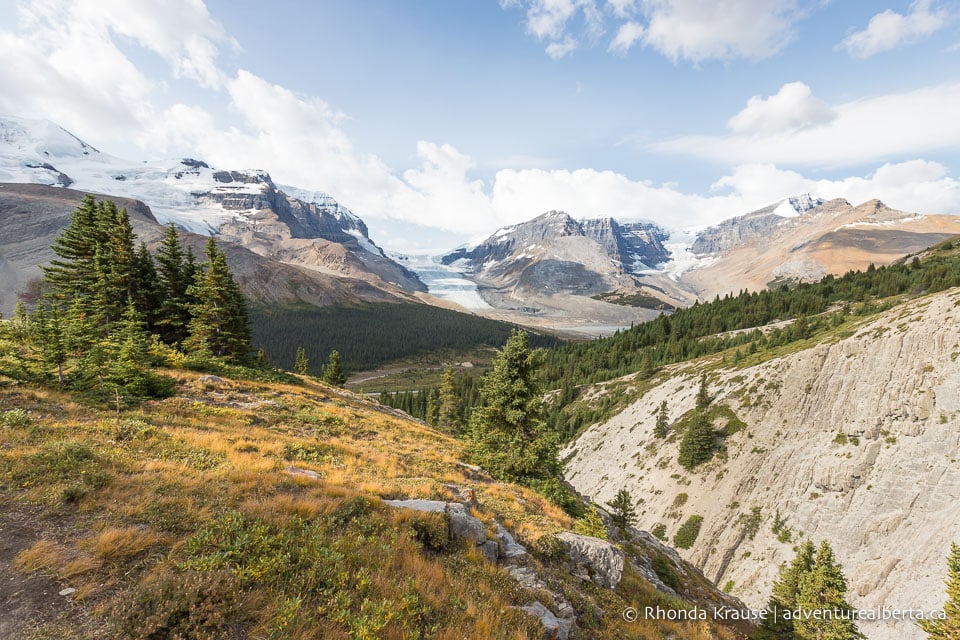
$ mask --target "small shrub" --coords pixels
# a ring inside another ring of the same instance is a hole
[[[651,560],[651,566],[654,571],[663,584],[677,592],[680,586],[678,577],[674,571],[669,560],[663,554],[655,554]]]
[[[118,635],[135,640],[151,640],[161,638],[189,638],[193,640],[229,640],[246,636],[244,629],[249,620],[249,614],[243,606],[243,594],[235,577],[231,571],[188,571],[181,574],[167,574],[151,580],[130,598],[126,598],[113,614]]]
[[[353,521],[362,518],[375,510],[375,505],[372,499],[363,496],[359,496],[348,499],[341,503],[334,513],[330,515],[330,523],[335,527],[344,528]]]
[[[138,440],[146,440],[158,433],[157,429],[143,421],[138,419],[126,419],[121,421],[114,431],[114,439],[118,442],[126,442]]]
[[[61,494],[61,501],[67,504],[76,504],[89,492],[86,488],[79,484],[75,484],[64,488]]]
[[[673,502],[673,507],[678,508],[682,506],[687,502],[689,497],[687,493],[679,493],[675,498]]]
[[[734,587],[734,583],[735,584],[733,580],[728,580],[724,585],[722,589],[723,592],[728,593],[732,591]]]
[[[596,507],[592,507],[583,517],[576,520],[573,527],[574,532],[581,535],[593,537],[601,539],[607,539],[607,529]]]
[[[426,549],[437,552],[442,552],[449,548],[451,540],[449,535],[448,522],[446,514],[437,512],[417,512],[414,516],[411,524],[414,537]]]
[[[694,515],[687,519],[673,537],[673,542],[675,546],[681,549],[690,549],[695,542],[699,534],[703,520],[702,516]]]
[[[848,438],[845,433],[839,432],[834,436],[833,443],[840,445],[846,445],[848,442]]]
[[[12,428],[24,428],[31,425],[32,421],[30,414],[24,409],[16,408],[0,413],[0,426]]]
[[[566,546],[557,538],[553,535],[548,534],[540,537],[533,545],[535,551],[545,559],[553,561],[561,561],[567,556]]]
[[[651,530],[651,534],[660,540],[665,541],[667,540],[666,529],[666,525],[662,523],[657,523]]]

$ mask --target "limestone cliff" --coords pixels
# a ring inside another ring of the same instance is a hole
[[[589,429],[564,451],[567,477],[579,490],[603,503],[625,486],[639,502],[640,528],[651,529],[662,523],[670,537],[691,514],[704,517],[696,542],[683,555],[717,583],[732,586],[732,593],[754,607],[765,604],[780,564],[793,557],[793,547],[799,539],[829,540],[843,565],[853,606],[934,609],[943,604],[944,559],[951,541],[960,540],[960,321],[960,291],[952,290],[906,303],[818,344],[747,368],[715,367],[717,360],[670,368],[645,393],[618,415]],[[720,455],[689,473],[677,464],[678,435],[659,440],[652,435],[658,406],[666,399],[673,421],[693,408],[700,372],[706,366],[714,407],[727,407],[714,424],[718,428],[731,419],[743,420],[745,427],[725,438]],[[861,624],[870,639],[918,639],[924,636],[912,622]]]

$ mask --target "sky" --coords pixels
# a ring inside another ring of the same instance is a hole
[[[704,226],[802,192],[859,203],[875,197],[896,208],[924,213],[960,213],[960,1],[728,0],[322,0],[315,2],[231,0],[0,0],[0,114],[50,119],[106,153],[133,160],[198,156],[219,168],[268,170],[276,182],[329,193],[367,222],[373,239],[388,249],[441,251],[553,209],[579,217],[649,218],[674,229]]]

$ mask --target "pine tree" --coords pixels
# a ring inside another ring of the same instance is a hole
[[[797,609],[797,602],[801,583],[812,570],[814,565],[815,548],[812,542],[808,540],[799,546],[795,559],[789,565],[785,564],[781,568],[779,576],[773,587],[767,610],[768,615],[762,619],[755,640],[793,640],[797,638],[791,613]]]
[[[327,365],[324,367],[323,380],[329,384],[335,386],[343,386],[347,379],[343,368],[339,352],[336,349],[330,352]]]
[[[456,426],[458,403],[458,397],[456,391],[454,372],[451,367],[446,367],[443,371],[439,393],[439,397],[438,426],[447,430],[454,430]]]
[[[152,330],[155,326],[161,312],[162,293],[154,260],[145,243],[141,242],[134,256],[132,272],[132,299],[136,308],[146,319],[148,330]]]
[[[947,560],[948,572],[946,580],[947,601],[944,606],[944,620],[924,620],[919,624],[927,634],[929,638],[937,640],[960,640],[960,546],[952,542],[949,556]]]
[[[187,292],[197,300],[190,308],[191,319],[188,325],[189,335],[182,345],[189,351],[200,352],[208,350],[213,356],[245,361],[251,348],[249,322],[245,301],[227,265],[225,255],[218,248],[214,239],[210,238],[206,245],[207,261],[204,269],[197,271],[195,283]]]
[[[134,396],[143,397],[151,394],[150,378],[145,369],[149,344],[149,340],[144,330],[144,318],[130,300],[111,338],[116,347],[116,355],[110,367],[108,378],[110,385]]]
[[[190,299],[188,295],[188,288],[195,280],[195,262],[188,261],[178,237],[175,225],[171,223],[167,228],[157,253],[156,260],[160,291],[162,292],[160,308],[158,314],[157,327],[163,340],[168,344],[177,345],[188,337],[187,327],[190,320]]]
[[[72,215],[69,223],[53,241],[51,248],[57,257],[50,261],[49,265],[41,267],[44,273],[44,283],[49,290],[48,294],[57,300],[92,295],[95,289],[96,277],[94,265],[97,246],[102,241],[98,219],[98,206],[94,196],[87,194]]]
[[[654,435],[659,438],[664,438],[669,434],[670,427],[667,401],[663,400],[659,409],[654,430]]]
[[[712,458],[715,444],[715,437],[714,430],[706,411],[697,409],[690,424],[686,428],[679,446],[678,462],[685,468],[690,470]]]
[[[595,505],[591,505],[590,508],[584,516],[575,521],[573,531],[578,534],[606,540],[608,537],[608,532],[599,511]]]
[[[97,246],[94,263],[97,280],[96,287],[96,305],[106,326],[118,321],[125,311],[128,301],[132,298],[134,283],[134,268],[135,254],[134,235],[126,209],[118,209],[112,201],[103,201],[98,204],[97,222],[102,240]]]
[[[625,531],[637,523],[637,515],[633,503],[633,499],[629,491],[625,488],[621,488],[618,492],[613,500],[606,503],[612,510],[611,516],[615,524]]]
[[[537,379],[538,356],[530,351],[526,332],[514,330],[504,347],[495,360],[493,368],[484,378],[481,392],[482,404],[473,410],[470,421],[474,460],[496,477],[511,480],[526,480],[553,476],[559,470],[558,451],[558,437],[548,429],[543,416],[541,394]]]
[[[44,363],[57,369],[58,383],[61,387],[64,382],[63,366],[66,361],[68,353],[66,333],[64,326],[63,315],[58,305],[54,304],[46,314],[42,304],[37,306],[36,319],[39,341],[43,357]]]
[[[706,373],[703,373],[701,377],[700,383],[696,398],[696,409],[701,412],[705,411],[712,401],[712,398],[709,393]]]
[[[823,541],[817,551],[812,569],[801,578],[797,599],[797,608],[803,611],[824,611],[822,616],[802,616],[793,622],[798,637],[804,640],[857,640],[866,638],[856,626],[852,615],[853,609],[845,599],[847,588],[840,565],[836,563],[832,549],[827,541]]]
[[[309,364],[305,350],[301,345],[297,350],[296,354],[295,369],[296,373],[303,375],[307,375],[309,370]]]

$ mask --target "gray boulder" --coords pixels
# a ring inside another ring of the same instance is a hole
[[[598,586],[613,589],[618,585],[621,579],[624,566],[624,556],[623,552],[607,541],[570,532],[562,532],[556,536],[565,546],[571,560],[575,565],[572,573],[581,577],[588,576]]]
[[[450,503],[442,501],[417,499],[410,500],[384,500],[386,504],[398,508],[405,508],[427,512],[446,512],[449,518],[450,533],[453,538],[459,540],[470,540],[475,544],[480,545],[486,542],[486,528],[483,522],[469,514],[465,506],[459,503]]]
[[[538,618],[544,628],[544,640],[567,640],[571,629],[574,623],[574,619],[559,618],[551,612],[548,608],[538,601],[535,601],[530,604],[520,607],[520,609]]]

